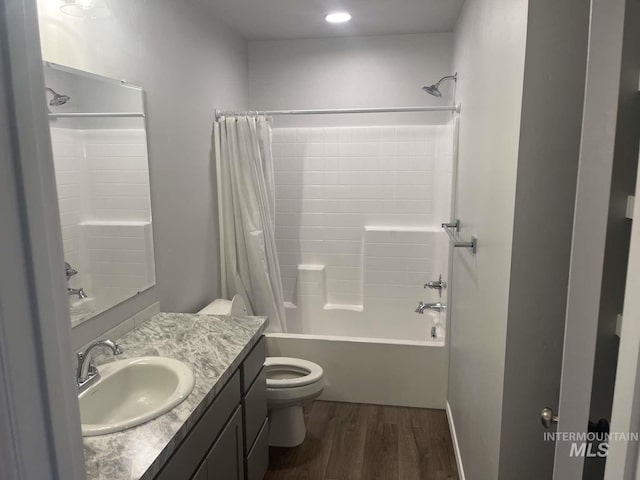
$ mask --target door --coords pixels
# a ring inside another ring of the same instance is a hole
[[[640,7],[638,0],[593,0],[585,100],[567,308],[560,394],[557,411],[558,417],[557,432],[586,434],[590,415],[610,416],[618,351],[614,330],[616,319],[622,308],[631,223],[626,217],[625,198],[634,192],[638,155],[638,138],[630,130],[638,118],[637,85],[638,57],[634,58],[633,51],[640,42],[637,36]],[[607,451],[600,451],[581,440],[555,438],[554,480],[602,478]]]
[[[640,414],[638,407],[640,403],[640,321],[640,297],[638,293],[640,289],[640,222],[636,219],[633,224],[623,315],[623,324],[620,332],[621,339],[611,425],[611,432],[640,432]],[[632,441],[629,437],[610,441],[605,476],[605,480],[624,480],[636,478],[638,457],[638,441]],[[634,209],[635,214],[640,213],[640,188],[636,189]]]

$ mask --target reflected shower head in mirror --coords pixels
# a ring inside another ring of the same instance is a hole
[[[53,98],[50,100],[49,105],[54,107],[63,105],[70,101],[71,97],[67,95],[57,93],[52,89],[46,86],[46,90],[53,94]]]
[[[60,7],[60,11],[65,14],[75,17],[95,20],[109,17],[111,13],[108,2],[108,0],[62,0],[63,5]]]
[[[434,84],[429,86],[424,86],[422,89],[429,94],[438,98],[442,98],[442,94],[439,88],[442,82],[451,79],[457,82],[457,73],[453,74],[455,75],[446,76],[442,78]]]

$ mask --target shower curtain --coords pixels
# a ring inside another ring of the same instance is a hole
[[[275,192],[270,120],[264,117],[234,117],[223,119],[220,123],[219,187],[221,204],[221,239],[223,243],[221,254],[224,265],[222,281],[226,287],[228,298],[240,293],[247,299],[256,315],[269,316],[270,320],[268,331],[277,332],[286,332],[283,290],[275,241]]]

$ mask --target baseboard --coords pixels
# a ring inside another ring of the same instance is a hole
[[[458,442],[456,431],[452,415],[450,406],[447,400],[446,407],[446,414],[448,421],[452,439],[459,477],[460,480],[465,480],[465,476]]]

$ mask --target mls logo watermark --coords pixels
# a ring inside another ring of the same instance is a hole
[[[609,449],[609,445],[611,441],[632,442],[638,442],[640,435],[636,432],[612,432],[608,433],[584,432],[544,432],[544,441],[555,442],[565,442],[570,444],[569,456],[586,458],[607,457]]]
[[[608,453],[609,444],[607,442],[599,443],[598,444],[585,442],[580,443],[576,442],[572,442],[571,444],[569,457],[584,457],[588,458],[601,457],[606,457]]]

